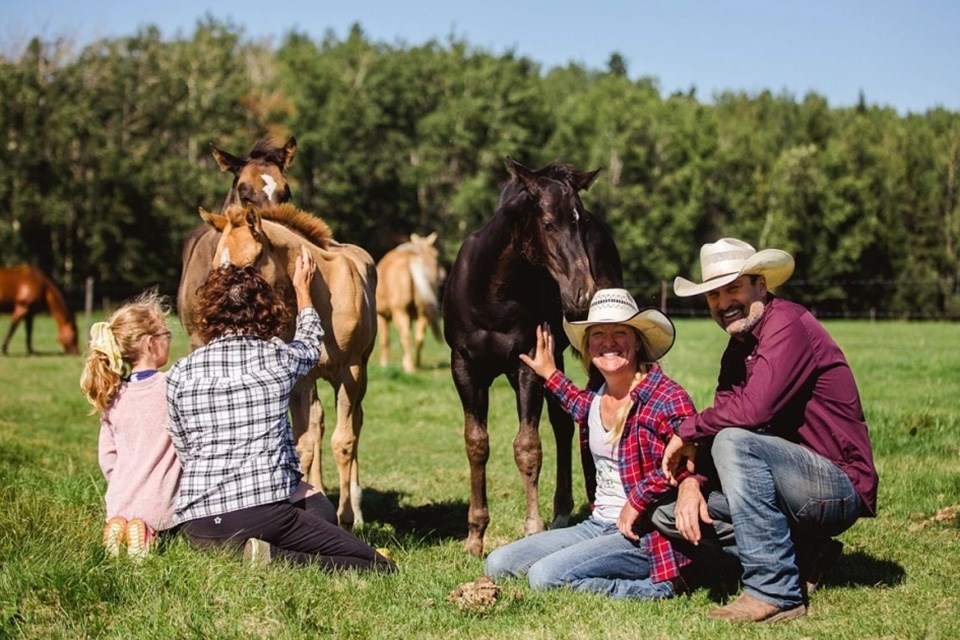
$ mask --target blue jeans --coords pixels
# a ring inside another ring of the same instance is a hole
[[[714,495],[708,500],[712,517],[722,520],[716,528],[721,541],[728,536],[730,522],[736,546],[736,553],[743,568],[742,579],[745,591],[766,602],[781,608],[791,608],[804,603],[796,557],[795,539],[834,536],[846,530],[857,520],[860,509],[860,499],[847,475],[832,462],[804,447],[773,435],[736,428],[725,428],[716,437],[711,451],[726,502]]]
[[[614,598],[656,599],[671,597],[674,593],[671,581],[654,583],[650,577],[651,563],[643,537],[636,544],[620,534],[615,523],[601,522],[592,518],[571,527],[550,530],[528,536],[492,551],[486,561],[486,574],[495,577],[518,577],[526,573],[532,589],[546,589],[566,586],[575,590],[606,594]]]

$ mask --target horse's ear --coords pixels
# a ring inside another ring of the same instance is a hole
[[[539,191],[539,186],[533,171],[525,166],[514,160],[508,156],[506,160],[506,167],[509,174],[514,178],[522,182],[529,192],[536,193]]]
[[[295,137],[291,136],[283,147],[283,159],[284,157],[282,168],[285,171],[292,163],[297,151],[297,143]]]
[[[574,172],[573,180],[575,188],[579,191],[584,190],[588,190],[596,178],[598,174],[602,171],[602,167],[601,167],[593,171],[582,171]]]
[[[211,152],[221,172],[229,171],[235,175],[245,164],[243,160],[233,155],[218,148],[211,143]]]
[[[213,213],[206,211],[203,207],[199,207],[199,213],[202,220],[212,227],[221,232],[226,225],[226,218],[222,215]]]
[[[433,245],[435,242],[437,238],[437,233],[436,231],[423,238],[424,242],[429,245]]]
[[[244,217],[246,225],[248,226],[255,235],[263,236],[262,219],[258,209],[253,205],[247,205],[245,209]]]

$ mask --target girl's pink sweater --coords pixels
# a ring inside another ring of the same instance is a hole
[[[166,396],[166,374],[158,373],[142,381],[133,381],[123,384],[112,404],[102,415],[99,442],[99,463],[108,484],[105,498],[107,519],[119,516],[127,519],[140,518],[153,529],[159,531],[170,527],[181,471],[180,464],[167,432],[168,416]]]

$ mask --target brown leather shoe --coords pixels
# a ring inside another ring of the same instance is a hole
[[[790,609],[782,609],[758,599],[746,593],[742,593],[736,600],[724,606],[708,612],[707,617],[716,620],[726,620],[730,622],[773,622],[789,620],[801,617],[806,614],[806,607],[802,604]]]

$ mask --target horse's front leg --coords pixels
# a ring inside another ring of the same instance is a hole
[[[484,536],[489,523],[489,514],[486,489],[486,474],[485,469],[489,456],[489,436],[487,428],[487,422],[489,403],[489,382],[475,380],[464,358],[453,351],[451,355],[451,370],[464,412],[464,441],[470,469],[470,504],[468,514],[468,532],[464,547],[465,551],[479,557],[483,556]]]
[[[310,484],[323,491],[322,480],[320,450],[322,438],[323,411],[316,390],[315,378],[308,375],[299,380],[293,387],[290,397],[290,408],[293,437],[300,460],[302,472]]]
[[[526,366],[521,365],[514,388],[517,392],[517,405],[519,420],[519,429],[514,441],[514,458],[524,486],[526,502],[526,514],[524,524],[525,535],[544,531],[544,523],[539,511],[539,477],[542,466],[543,453],[539,431],[539,424],[543,403],[543,381]]]
[[[360,486],[358,456],[358,444],[363,421],[362,401],[366,392],[367,384],[366,361],[343,367],[340,372],[338,381],[334,386],[337,404],[336,427],[331,440],[334,459],[338,467],[339,491],[338,519],[341,526],[348,529],[354,526],[363,524],[361,505],[362,490]]]
[[[32,341],[33,331],[33,326],[34,314],[28,311],[24,317],[24,327],[26,335],[26,343],[27,353],[31,355],[35,354]]]
[[[572,486],[572,445],[574,434],[574,424],[571,417],[562,409],[555,397],[548,393],[547,402],[548,414],[555,436],[557,456],[556,467],[556,486],[553,506],[554,510],[551,528],[559,528],[568,526],[573,507]]]

